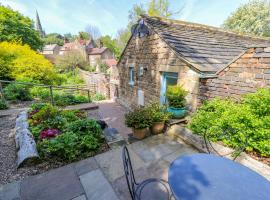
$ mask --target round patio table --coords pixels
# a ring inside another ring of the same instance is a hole
[[[257,173],[242,165],[228,159],[210,154],[189,154],[191,155],[182,156],[173,161],[170,166],[168,177],[169,184],[176,199],[179,200],[270,200],[270,182],[266,179]]]

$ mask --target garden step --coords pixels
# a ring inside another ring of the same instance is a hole
[[[85,104],[81,104],[69,106],[65,107],[65,110],[94,110],[99,108],[99,106],[95,103],[83,103]]]

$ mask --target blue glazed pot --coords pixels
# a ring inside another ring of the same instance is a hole
[[[179,119],[185,117],[186,113],[187,113],[187,109],[185,108],[178,108],[168,107],[167,110],[170,114],[171,113],[173,118]]]

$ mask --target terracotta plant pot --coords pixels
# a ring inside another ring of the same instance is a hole
[[[151,133],[154,135],[162,133],[163,130],[165,125],[165,122],[154,122],[151,127]]]
[[[148,128],[138,129],[133,128],[133,137],[137,139],[141,139],[145,138],[146,135],[148,131]]]

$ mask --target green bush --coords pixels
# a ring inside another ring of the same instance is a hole
[[[7,100],[11,100],[14,101],[18,100],[23,101],[27,101],[32,100],[32,98],[30,94],[29,87],[24,85],[11,83],[12,84],[10,84],[4,88],[4,95]]]
[[[97,93],[97,94],[94,95],[90,98],[94,101],[101,101],[106,99],[106,97],[102,94]]]
[[[5,100],[1,98],[0,99],[0,110],[3,110],[8,108],[8,106]]]
[[[127,126],[132,128],[139,129],[147,128],[147,127],[151,126],[152,123],[150,113],[147,109],[143,108],[137,108],[132,111],[126,114],[125,117],[125,122]]]
[[[88,103],[89,101],[87,96],[78,94],[65,94],[64,91],[53,90],[53,95],[54,101],[56,106],[65,106],[78,104],[83,103]],[[43,88],[35,87],[31,89],[31,93],[33,97],[38,98],[39,98],[43,101],[48,102],[52,101],[51,100],[50,92],[48,88]]]
[[[185,97],[186,97],[188,93],[180,86],[168,86],[166,94],[166,97],[168,101],[169,106],[175,108],[181,108],[185,107],[186,103],[186,101]]]
[[[203,135],[205,131],[217,137],[213,137],[212,140],[219,140],[218,134],[219,135],[229,130],[236,130],[232,138],[228,139],[223,139],[222,142],[230,147],[237,148],[245,142],[246,138],[248,138],[248,144],[245,151],[254,151],[261,155],[266,157],[270,155],[270,126],[269,97],[269,90],[263,89],[264,90],[259,90],[255,93],[246,95],[241,103],[237,103],[229,100],[214,99],[214,100],[205,102],[203,105],[192,118],[189,127],[195,134]]]
[[[101,145],[104,141],[104,136],[103,138],[101,127],[95,120],[87,119],[87,113],[80,111],[74,110],[70,111],[66,110],[62,111],[53,106],[49,104],[39,104],[32,104],[29,116],[30,124],[30,129],[37,143],[38,150],[40,155],[42,159],[53,158],[58,160],[71,161],[77,160],[79,158],[84,158],[93,154]],[[60,135],[56,135],[51,138],[42,139],[41,133],[49,129],[53,129],[59,131]]]
[[[159,104],[161,103],[155,102],[150,104],[144,109],[147,109],[150,115],[152,123],[153,122],[163,122],[168,121],[171,115],[166,111],[166,107],[161,105]]]
[[[69,161],[73,161],[78,159],[78,158],[86,156],[99,148],[102,143],[103,143],[104,139],[102,135],[102,131],[99,125],[95,120],[87,119],[78,120],[68,125],[65,133],[60,134],[56,138],[52,139],[46,139],[38,143],[38,149],[40,153],[41,157],[53,156],[59,159],[63,159]]]

